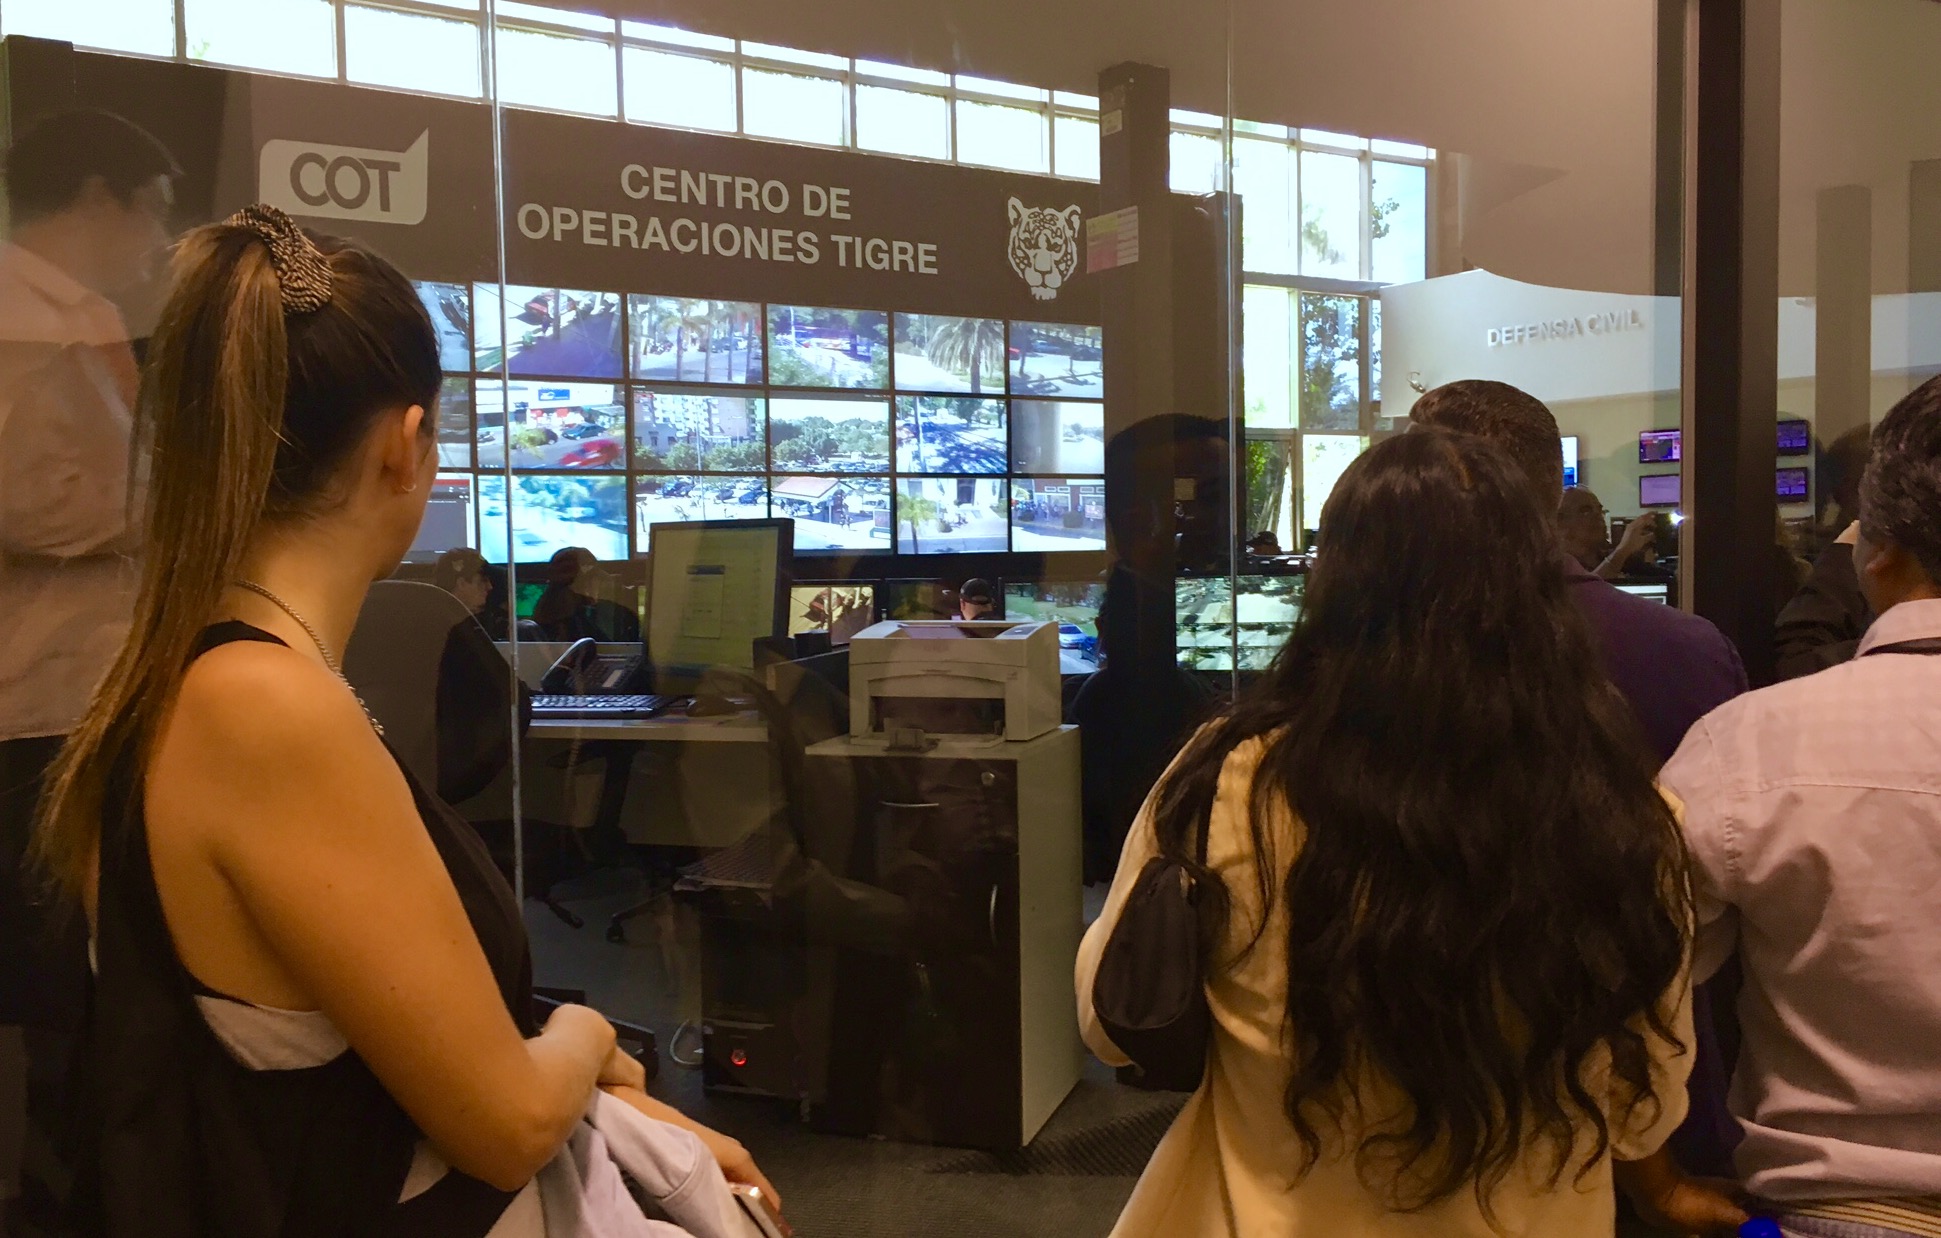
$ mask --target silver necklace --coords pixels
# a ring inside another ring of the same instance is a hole
[[[314,627],[286,601],[263,585],[247,580],[238,579],[234,582],[237,587],[258,595],[279,608],[309,636],[328,669],[340,680],[356,700],[379,737],[384,736],[384,728],[375,718],[362,698],[350,683],[338,661]]]

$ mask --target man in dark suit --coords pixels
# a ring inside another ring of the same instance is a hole
[[[1597,637],[1608,675],[1629,702],[1660,761],[1668,760],[1698,718],[1747,689],[1746,675],[1736,649],[1709,620],[1632,596],[1610,585],[1564,553],[1560,543],[1558,554],[1572,587],[1572,595]],[[1410,412],[1411,421],[1490,438],[1514,457],[1530,477],[1546,510],[1558,509],[1563,493],[1561,437],[1554,416],[1540,400],[1510,385],[1483,379],[1450,383],[1425,393]]]

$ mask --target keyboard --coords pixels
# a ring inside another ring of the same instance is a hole
[[[609,695],[536,694],[532,699],[534,717],[544,719],[641,719],[655,717],[679,703],[683,698],[664,695],[615,694]]]

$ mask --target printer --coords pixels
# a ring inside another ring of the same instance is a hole
[[[1024,621],[952,620],[944,621],[886,621],[854,635],[850,646],[851,738],[895,747],[912,735],[988,738],[992,742],[1030,741],[1058,728],[1062,721],[1060,647],[1056,623]]]

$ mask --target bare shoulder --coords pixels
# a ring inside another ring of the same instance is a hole
[[[198,659],[186,673],[169,722],[170,741],[185,741],[226,754],[240,765],[250,765],[256,757],[308,764],[380,749],[355,698],[333,674],[314,660],[283,645],[260,642],[237,642],[216,648]]]
[[[242,828],[259,837],[328,822],[335,831],[378,820],[410,819],[410,792],[353,696],[337,678],[314,660],[281,645],[237,642],[210,651],[189,668],[149,769],[147,796],[152,822],[168,829],[173,822],[214,843]]]

